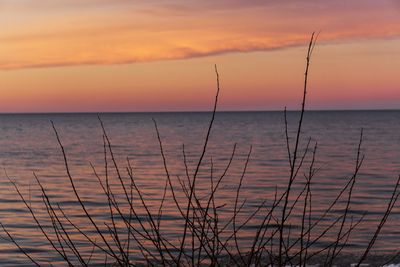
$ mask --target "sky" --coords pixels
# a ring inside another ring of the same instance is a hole
[[[400,0],[334,0],[330,1],[310,0],[222,0],[182,1],[148,0],[144,1],[124,0],[0,0],[0,112],[90,112],[211,110],[216,87],[214,65],[218,65],[221,85],[220,110],[282,110],[286,105],[290,110],[300,107],[307,41],[313,31],[320,32],[310,71],[310,82],[307,108],[312,109],[400,109]]]

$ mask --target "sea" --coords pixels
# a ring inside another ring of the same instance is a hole
[[[111,224],[108,199],[98,180],[106,182],[106,176],[120,201],[125,201],[118,176],[130,187],[129,170],[151,213],[157,214],[165,192],[165,199],[161,208],[160,227],[164,237],[172,242],[181,240],[183,222],[167,182],[167,171],[181,207],[186,207],[187,201],[181,183],[187,188],[196,172],[196,197],[201,201],[207,200],[213,187],[222,176],[215,199],[219,206],[221,226],[233,211],[236,198],[239,211],[236,219],[238,224],[250,218],[238,233],[239,245],[245,251],[249,246],[263,218],[273,203],[287,188],[291,172],[288,149],[293,160],[300,112],[288,110],[286,125],[284,113],[280,111],[250,112],[217,112],[211,129],[204,156],[202,156],[212,112],[112,113],[0,114],[0,221],[6,230],[0,228],[0,266],[29,266],[30,260],[10,241],[10,236],[30,255],[45,266],[63,266],[62,259],[43,234],[35,219],[57,245],[57,238],[43,193],[38,185],[39,180],[55,210],[58,204],[71,222],[101,245],[101,240],[83,210],[72,188],[71,179],[88,212],[107,237],[111,234],[104,227]],[[317,221],[355,174],[358,159],[361,166],[356,175],[352,193],[348,186],[337,203],[321,221],[313,234],[314,239],[337,218],[343,215],[347,201],[350,197],[343,233],[354,224],[358,225],[342,241],[344,253],[358,254],[364,251],[372,238],[387,208],[400,172],[400,110],[364,110],[360,111],[306,111],[300,132],[295,169],[301,163],[290,192],[289,207],[296,203],[290,214],[285,231],[288,244],[295,242],[301,230],[301,220],[310,168],[315,171],[310,183],[312,199],[310,222]],[[395,204],[370,252],[379,255],[394,255],[400,251],[400,204]],[[91,263],[101,265],[106,261],[104,252],[86,239],[57,212],[83,256],[91,259]],[[334,241],[340,227],[340,222],[312,245],[315,250],[322,249]],[[148,219],[137,192],[133,190],[133,204],[144,222]],[[132,240],[132,259],[140,260],[140,253]],[[280,218],[278,214],[270,221],[271,229],[278,226]],[[62,149],[64,150],[70,178],[67,171]],[[288,139],[284,133],[287,124]],[[155,122],[159,133],[158,139]],[[56,131],[60,140],[58,144]]]

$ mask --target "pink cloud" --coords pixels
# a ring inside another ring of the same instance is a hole
[[[361,6],[360,1],[350,0],[344,2],[307,0],[299,1],[263,1],[259,0],[241,1],[237,0],[229,1],[172,1],[167,4],[162,1],[135,2],[123,0],[113,1],[106,0],[56,1],[45,0],[40,2],[28,0],[18,2],[7,0],[2,2],[1,10],[7,18],[7,30],[0,34],[0,69],[13,69],[78,65],[96,65],[123,64],[161,60],[181,59],[239,52],[265,51],[303,45],[312,31],[322,30],[321,43],[344,42],[357,40],[393,38],[400,37],[400,23],[399,8],[394,8],[397,2],[387,0],[379,1],[365,0]],[[19,20],[22,15],[25,21]]]

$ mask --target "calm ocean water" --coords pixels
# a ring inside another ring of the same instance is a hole
[[[90,227],[72,193],[63,163],[62,155],[49,120],[54,121],[66,150],[72,174],[80,192],[96,220],[100,222],[107,220],[107,207],[104,196],[89,163],[94,165],[100,174],[104,172],[102,131],[96,114],[0,114],[0,164],[12,180],[16,182],[29,203],[46,226],[46,211],[33,175],[33,171],[44,184],[52,200],[60,204],[73,221],[81,225],[84,231]],[[367,218],[351,236],[347,250],[360,251],[365,248],[368,237],[375,229],[392,191],[394,182],[400,173],[400,111],[310,111],[305,113],[302,147],[306,145],[308,138],[318,143],[316,166],[321,168],[312,183],[313,199],[313,211],[316,215],[324,210],[351,175],[354,169],[360,129],[364,128],[364,139],[362,152],[366,157],[357,180],[349,215],[356,220],[367,210]],[[284,118],[282,112],[221,112],[217,114],[208,149],[199,180],[199,195],[206,194],[209,187],[209,175],[211,156],[214,164],[214,176],[221,174],[231,155],[233,146],[237,142],[237,150],[218,197],[221,203],[231,203],[236,193],[235,186],[240,178],[250,144],[253,148],[240,199],[247,199],[241,217],[251,214],[262,199],[273,199],[276,185],[279,191],[286,185],[289,173],[284,131]],[[165,181],[165,174],[152,118],[157,121],[166,154],[168,167],[172,177],[176,182],[176,176],[185,177],[182,150],[183,143],[188,157],[189,171],[192,175],[202,147],[211,113],[121,113],[121,114],[100,114],[110,138],[119,167],[125,174],[127,156],[132,162],[138,184],[153,209],[159,205]],[[22,245],[28,248],[32,255],[46,261],[57,262],[57,254],[49,252],[49,247],[34,224],[32,219],[2,170],[0,177],[0,220]],[[374,248],[378,253],[394,253],[400,248],[400,210],[396,207]],[[172,238],[179,238],[177,231],[182,225],[172,201],[166,201],[161,224]],[[25,259],[12,244],[0,238],[0,265],[5,266],[26,263]],[[244,246],[251,237],[259,220],[255,219],[241,234]],[[289,128],[292,144],[296,127],[298,112],[289,112]],[[301,190],[309,160],[307,156],[304,170],[300,171],[296,189]],[[75,235],[81,242],[82,250],[89,256],[93,247],[85,242],[81,236]],[[102,262],[103,255],[95,250],[92,262]],[[295,223],[299,216],[298,211],[294,210],[293,234],[297,231]],[[333,213],[337,216],[341,210],[339,206]]]

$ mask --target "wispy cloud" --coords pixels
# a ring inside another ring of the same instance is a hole
[[[143,2],[121,0],[113,1],[109,0],[57,1],[45,0],[41,1],[25,0],[16,1],[4,0],[0,2],[0,22],[7,26],[0,34],[0,69],[14,69],[93,64],[97,65],[112,64],[122,64],[160,60],[182,59],[236,52],[244,52],[280,49],[304,44],[309,33],[314,30],[323,30],[321,42],[342,42],[360,39],[393,38],[400,36],[400,22],[399,9],[395,1],[350,0],[346,1],[318,1],[314,0],[292,1],[264,1],[258,0],[242,1],[236,0],[208,1],[168,1],[155,0]]]

